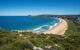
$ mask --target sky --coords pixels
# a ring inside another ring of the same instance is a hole
[[[0,0],[0,16],[4,16],[8,15],[12,16],[19,15],[34,15],[47,14],[59,15],[63,15],[76,14],[80,14],[80,0]]]

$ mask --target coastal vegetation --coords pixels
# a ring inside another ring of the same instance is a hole
[[[44,33],[38,34],[30,32],[22,32],[12,31],[0,30],[0,50],[80,50],[80,32],[78,31],[76,23],[78,23],[74,21],[77,21],[72,17],[68,18],[64,18],[68,23],[68,29],[63,36],[59,35],[49,34],[42,34]]]

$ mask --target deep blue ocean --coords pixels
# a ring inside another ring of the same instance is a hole
[[[3,30],[31,30],[42,27],[42,28],[49,29],[50,26],[54,24],[59,22],[60,21],[56,18],[47,18],[49,17],[45,18],[43,17],[39,17],[25,16],[0,16],[0,29]]]

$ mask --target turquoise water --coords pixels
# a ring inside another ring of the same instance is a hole
[[[37,17],[25,16],[0,16],[0,29],[3,30],[37,30],[44,31],[49,29],[51,25],[52,26],[54,24],[59,22],[60,21],[56,18],[50,18],[46,17],[48,18],[41,17]]]

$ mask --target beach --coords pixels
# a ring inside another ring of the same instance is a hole
[[[67,23],[64,19],[60,18],[59,17],[60,23],[51,29],[43,33],[46,34],[52,34],[63,35],[67,29],[68,28],[68,24]]]
[[[68,24],[67,24],[66,20],[62,19],[63,18],[58,18],[59,20],[59,22],[52,25],[49,30],[42,32],[35,30],[16,30],[19,32],[30,32],[37,33],[40,34],[38,33],[50,34],[63,35],[67,29],[68,28]]]

